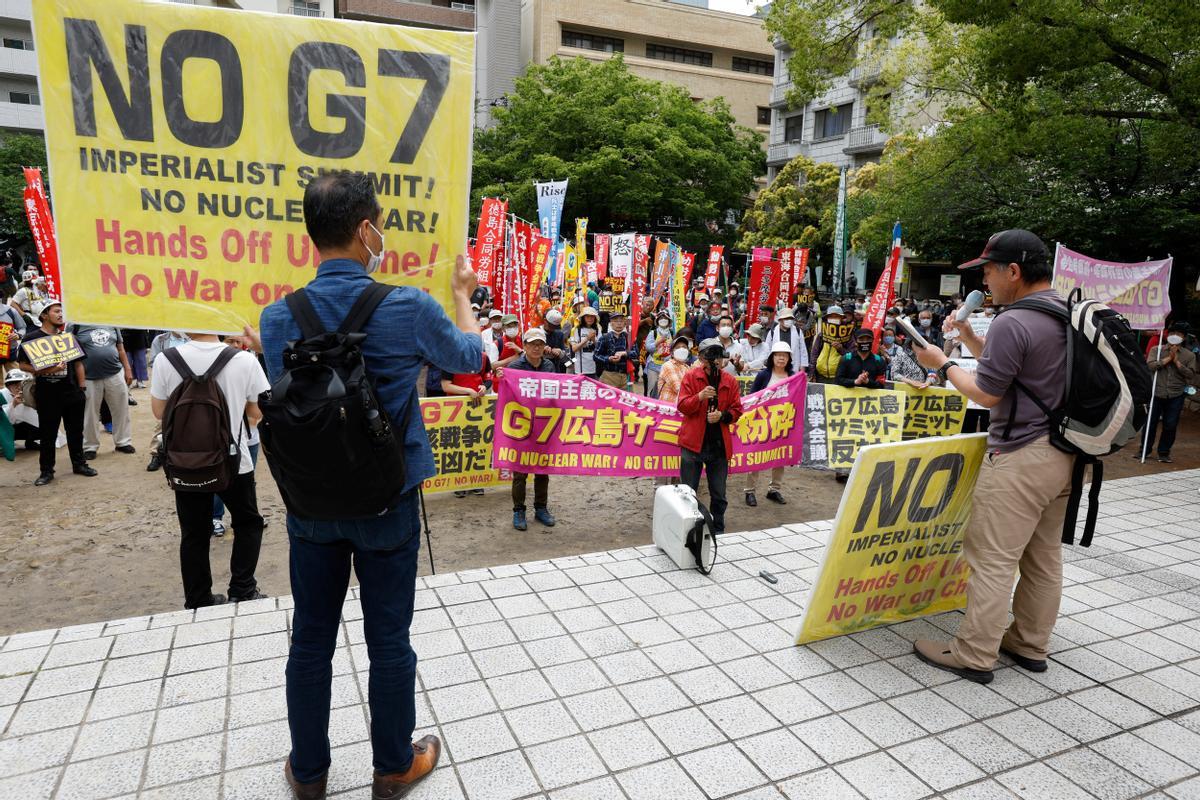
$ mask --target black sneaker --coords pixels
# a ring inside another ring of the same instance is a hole
[[[131,396],[128,399],[128,405],[131,406],[136,406],[138,405],[138,401],[136,400]]]
[[[1167,455],[1161,455],[1161,453],[1158,457],[1158,461],[1161,463],[1171,464],[1173,462],[1169,454]]]
[[[211,594],[208,602],[203,602],[193,606],[185,604],[185,609],[193,609],[225,604],[228,602],[226,596],[221,594]]]
[[[228,597],[228,601],[233,603],[254,601],[255,600],[268,599],[269,596],[263,593],[256,588],[249,593],[244,595],[235,595],[231,592]]]
[[[745,502],[747,506],[752,507],[757,507],[757,501],[755,492],[751,491],[747,491],[745,494]]]
[[[95,460],[97,457],[97,451],[85,451],[83,455],[85,460]]]
[[[54,480],[54,473],[51,471],[42,471],[34,483],[35,486],[42,486],[46,485]]]
[[[80,475],[88,477],[93,477],[98,475],[98,472],[90,466],[84,463],[81,463],[73,465],[72,470],[74,474]]]
[[[767,498],[779,504],[787,504],[786,500],[780,491],[776,489],[768,490]]]
[[[145,471],[152,472],[159,470],[162,465],[162,458],[161,451],[156,449],[152,454]]]
[[[130,444],[126,445],[121,445],[116,447],[114,451],[127,454],[135,454],[136,450],[134,446]]]
[[[40,450],[40,443],[35,440],[26,440],[24,444],[24,448],[28,451],[36,451]]]

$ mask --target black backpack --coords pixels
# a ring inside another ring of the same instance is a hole
[[[361,349],[367,335],[361,331],[378,305],[396,287],[372,282],[360,295],[336,332],[326,332],[303,288],[287,296],[286,303],[304,338],[287,344],[283,352],[284,373],[258,401],[264,417],[259,427],[262,449],[288,511],[299,518],[315,520],[366,518],[382,515],[397,505],[405,487],[404,430],[395,430],[365,368]],[[407,425],[411,402],[399,418],[400,425]]]
[[[170,487],[175,491],[212,493],[225,490],[237,475],[240,464],[241,428],[235,440],[231,429],[230,415],[224,394],[215,378],[238,352],[233,347],[224,347],[203,375],[196,375],[175,347],[164,351],[164,355],[183,380],[167,399],[162,419],[162,445],[164,474]]]
[[[1074,535],[1087,466],[1093,467],[1087,515],[1079,544],[1085,548],[1091,545],[1099,508],[1099,495],[1103,477],[1103,464],[1098,457],[1111,454],[1138,437],[1147,420],[1153,380],[1134,333],[1123,316],[1098,301],[1082,299],[1081,289],[1075,289],[1068,297],[1066,308],[1043,298],[1023,298],[1003,310],[1033,309],[1061,319],[1067,327],[1065,400],[1060,408],[1050,409],[1017,380],[1013,385],[1031,399],[1051,421],[1049,440],[1054,447],[1075,456],[1071,489],[1062,539],[1065,544],[1074,544]],[[1017,410],[1014,402],[1002,437],[1007,439]]]

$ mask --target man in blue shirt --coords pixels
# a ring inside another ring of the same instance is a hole
[[[482,342],[470,298],[477,284],[472,270],[459,257],[452,280],[456,319],[453,323],[430,296],[416,287],[398,287],[383,300],[364,329],[363,359],[382,402],[397,429],[404,431],[407,481],[400,503],[391,512],[376,518],[317,521],[287,515],[291,580],[295,606],[286,688],[292,748],[284,770],[296,798],[324,798],[331,756],[328,735],[333,657],[352,563],[359,580],[366,642],[370,661],[369,695],[375,798],[401,797],[436,767],[442,743],[431,735],[414,744],[416,656],[409,641],[420,539],[419,484],[436,473],[415,390],[423,363],[428,362],[448,373],[476,372],[482,359]],[[340,173],[320,177],[308,185],[304,199],[305,226],[321,258],[316,277],[304,289],[326,330],[335,330],[371,280],[383,257],[382,211],[368,176]],[[283,300],[265,309],[261,318],[261,338],[270,380],[277,381],[283,372],[282,354],[287,342],[303,338]]]
[[[600,370],[599,381],[624,391],[628,383],[628,367],[630,356],[636,352],[631,346],[630,336],[625,332],[626,317],[622,311],[614,311],[610,318],[610,331],[599,338],[594,356],[595,362]]]

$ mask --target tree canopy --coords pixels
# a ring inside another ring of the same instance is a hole
[[[694,246],[714,240],[707,223],[723,220],[726,210],[739,208],[754,188],[754,178],[766,172],[760,134],[737,125],[724,99],[696,102],[680,87],[644,79],[630,73],[620,56],[600,62],[552,59],[547,65],[533,65],[517,80],[507,108],[495,109],[496,125],[475,134],[472,209],[477,213],[484,196],[506,196],[514,213],[529,220],[538,218],[533,182],[570,179],[563,215],[563,231],[569,237],[575,216],[588,216],[591,231],[605,231],[612,225],[629,228],[644,227],[661,216],[683,220],[687,225],[676,240]]]
[[[43,170],[43,182],[50,191],[48,171],[45,167],[47,159],[43,137],[15,133],[0,140],[0,237],[28,239],[30,235],[29,226],[24,208],[23,195],[26,184],[22,168],[26,166],[41,166]]]
[[[835,221],[832,211],[836,205],[839,176],[839,169],[830,163],[818,164],[803,156],[792,159],[778,174],[771,185],[759,193],[752,208],[745,214],[739,231],[740,237],[737,246],[743,250],[757,246],[772,247],[795,246],[807,247],[822,251],[826,255],[831,255],[831,244]]]

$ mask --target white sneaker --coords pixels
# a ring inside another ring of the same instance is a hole
[[[225,527],[220,519],[213,519],[213,527],[212,536],[218,538],[223,537],[226,531]]]

